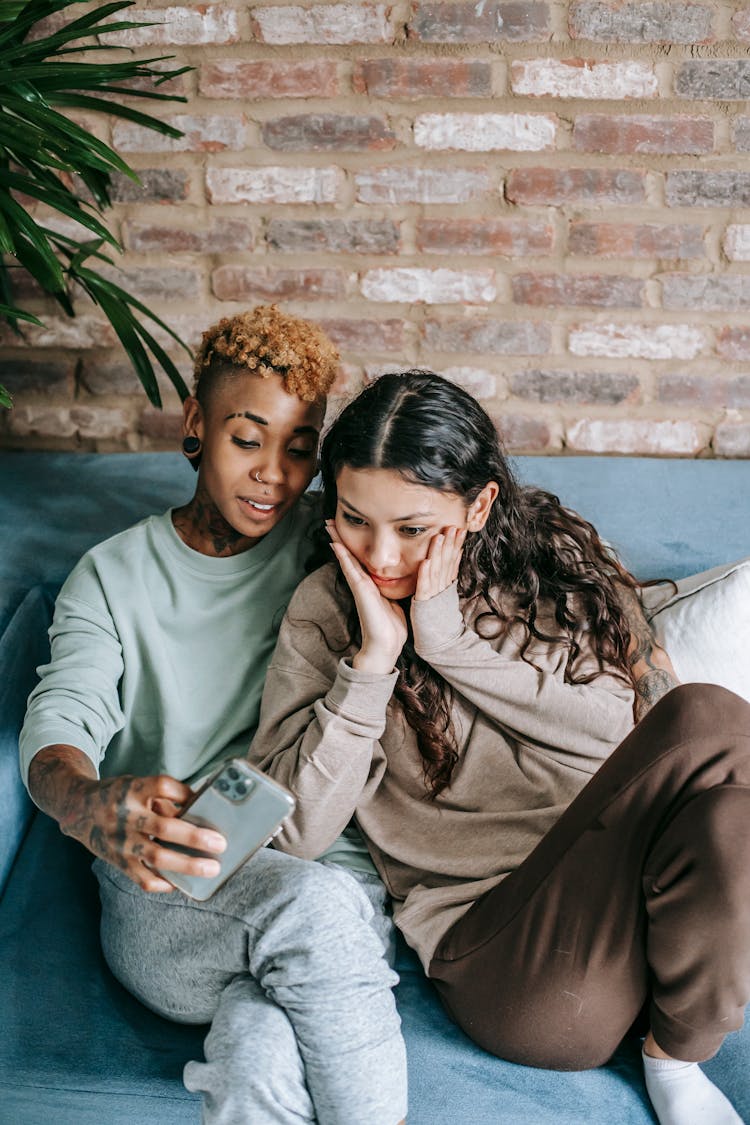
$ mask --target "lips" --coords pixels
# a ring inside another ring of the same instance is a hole
[[[378,575],[369,571],[367,572],[375,583],[380,586],[385,586],[394,585],[404,581],[405,576],[391,577],[389,578]]]

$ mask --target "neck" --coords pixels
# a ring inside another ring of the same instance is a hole
[[[242,553],[252,548],[259,541],[242,535],[226,521],[199,483],[194,496],[188,504],[174,510],[172,514],[173,526],[182,540],[186,545],[202,554],[217,557],[228,557]]]

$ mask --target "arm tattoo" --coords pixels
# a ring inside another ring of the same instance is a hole
[[[630,632],[630,644],[628,660],[633,679],[636,696],[634,708],[636,721],[640,720],[659,700],[678,684],[667,655],[657,643],[652,629],[644,615],[640,600],[632,590],[622,592],[622,602]],[[659,668],[658,663],[665,664]]]

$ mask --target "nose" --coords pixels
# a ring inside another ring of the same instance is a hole
[[[367,554],[367,563],[373,571],[382,573],[389,569],[397,566],[400,560],[400,554],[397,543],[393,534],[387,531],[374,533],[368,545]]]
[[[249,474],[255,478],[259,477],[264,484],[277,485],[283,483],[285,476],[283,459],[279,453],[271,449],[261,449]]]

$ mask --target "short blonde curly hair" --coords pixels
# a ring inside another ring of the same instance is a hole
[[[257,373],[266,378],[273,374],[281,376],[286,391],[307,402],[316,402],[324,400],[338,372],[339,354],[322,329],[310,321],[282,313],[275,305],[257,307],[222,320],[204,333],[196,356],[194,394],[203,405],[215,382],[234,368]]]

